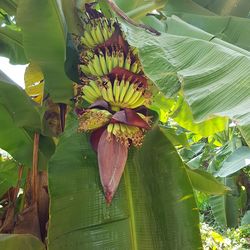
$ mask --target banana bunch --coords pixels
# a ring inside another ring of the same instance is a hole
[[[88,19],[85,24],[84,27],[84,31],[82,36],[80,36],[80,44],[89,48],[93,48],[97,46],[98,45],[102,44],[106,41],[110,39],[115,31],[115,21],[112,19],[107,19],[103,17],[102,18],[94,19]]]
[[[134,146],[139,147],[143,144],[142,143],[144,136],[143,130],[135,126],[132,126],[120,123],[110,123],[107,127],[107,131],[110,137],[111,134],[115,135],[116,139],[120,142],[127,147],[129,147],[130,143],[131,142],[132,142]]]
[[[99,99],[103,99],[102,96],[99,85],[99,82],[97,81],[90,80],[89,83],[81,88],[81,97],[89,103],[91,104],[95,102],[95,101]]]
[[[91,80],[88,85],[82,86],[82,98],[88,102],[93,103],[99,99],[103,99],[107,102],[110,103],[113,110],[118,110],[121,108],[129,108],[133,109],[143,105],[147,105],[149,102],[149,98],[145,94],[145,90],[143,87],[139,87],[141,83],[133,82],[131,84],[131,79],[125,80],[124,76],[121,81],[116,77],[113,83],[107,78],[104,82],[100,82]]]
[[[79,120],[78,132],[84,132],[93,130],[101,127],[107,124],[110,120],[112,115],[109,111],[105,110],[95,109],[88,109],[78,118]]]
[[[86,52],[85,56],[81,56],[81,61],[85,64],[80,64],[79,67],[80,71],[86,75],[98,76],[99,77],[109,74],[115,67],[123,68],[136,74],[140,73],[141,71],[141,67],[139,61],[133,56],[132,52],[129,52],[125,58],[124,51],[116,49],[111,49],[111,52],[107,47],[103,53],[103,51],[99,49],[97,53],[92,53],[88,51]]]

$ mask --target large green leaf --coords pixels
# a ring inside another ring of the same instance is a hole
[[[232,0],[204,0],[195,0],[193,1],[216,13],[220,15],[227,15],[240,16],[244,17],[248,16],[250,9],[250,2],[247,0],[236,0],[238,1]]]
[[[44,245],[40,240],[33,236],[28,234],[0,234],[0,249],[9,250],[45,250],[45,246]]]
[[[18,127],[13,120],[13,119],[8,111],[4,106],[0,104],[0,147],[9,153],[15,160],[24,165],[28,167],[32,166],[33,141],[34,133],[22,127]],[[39,153],[39,168],[42,169],[46,168],[47,162],[50,157],[54,151],[54,144],[51,139],[46,137],[40,136]]]
[[[240,197],[239,195],[237,186],[235,182],[235,177],[226,177],[228,178],[223,178],[222,180],[225,184],[231,188],[232,192],[231,194],[227,194],[220,196],[212,196],[209,201],[215,220],[218,224],[219,226],[224,227],[234,227],[238,226],[240,213],[239,214],[240,204]]]
[[[27,95],[23,89],[12,81],[0,71],[0,147],[9,153],[19,162],[29,167],[32,166],[33,137],[35,131],[39,131],[41,124],[40,111],[36,105]],[[54,142],[49,138],[41,136],[40,140],[39,161],[39,168],[45,168],[49,157],[50,157],[54,150]]]
[[[41,128],[41,119],[40,115],[41,111],[38,105],[35,104],[29,97],[23,89],[9,78],[0,70],[0,104],[4,106],[6,110],[8,110],[10,116],[12,117],[13,121],[17,127],[25,127],[35,129],[37,130]]]
[[[210,39],[215,39],[219,38],[233,44],[245,49],[250,50],[249,41],[250,43],[250,36],[249,32],[250,28],[250,20],[247,18],[243,18],[231,16],[217,16],[209,15],[200,11],[195,9],[190,13],[189,9],[182,8],[185,2],[184,0],[181,4],[180,1],[170,1],[168,6],[166,10],[166,14],[170,16],[170,15],[174,14],[178,16],[183,20],[209,33],[210,33]],[[175,24],[173,27],[167,20],[168,28],[173,28],[173,34],[176,34],[176,32],[180,32],[181,26],[178,26],[178,29],[175,29]],[[190,32],[190,27],[182,27],[186,30],[186,34],[190,34],[192,37],[195,30],[195,28]],[[175,11],[171,11],[172,8]]]
[[[245,146],[243,146],[234,151],[223,163],[221,168],[216,175],[220,177],[225,177],[230,175],[249,165],[250,165],[250,148]]]
[[[229,189],[222,183],[217,180],[214,176],[209,173],[198,169],[194,170],[191,169],[187,167],[186,169],[191,182],[193,187],[197,190],[200,191],[210,194],[217,195],[225,194]]]
[[[8,57],[10,61],[10,63],[15,64],[23,64],[27,63],[27,59],[25,55],[22,43],[22,35],[20,30],[11,28],[9,24],[5,26],[0,26],[0,56]]]
[[[86,135],[77,133],[77,118],[69,116],[64,134],[60,139],[57,149],[49,164],[49,189],[51,201],[50,211],[49,234],[49,250],[88,249],[165,249],[191,249],[201,249],[201,245],[198,226],[198,216],[191,186],[182,163],[175,149],[160,131],[156,129],[147,135],[143,147],[138,151],[133,150],[130,155],[125,172],[116,195],[110,206],[106,205],[100,184],[96,156],[89,145]]]
[[[7,13],[11,15],[15,15],[17,6],[17,1],[15,0],[1,0],[0,4],[0,8],[1,8],[7,12]]]
[[[1,198],[3,194],[6,193],[9,188],[12,187],[16,186],[18,177],[18,167],[17,163],[13,160],[6,160],[4,161],[0,161],[0,196]]]
[[[34,63],[40,66],[43,72],[45,79],[45,85],[54,102],[60,102],[69,103],[73,95],[71,82],[67,77],[64,71],[64,65],[66,45],[66,35],[64,19],[61,9],[59,1],[39,0],[36,1],[32,0],[20,0],[18,4],[17,15],[18,23],[22,29],[24,49],[28,58]]]
[[[145,73],[157,84],[161,91],[167,94],[172,93],[180,81],[182,85],[184,97],[187,101],[192,111],[194,119],[197,122],[211,118],[214,115],[226,116],[236,121],[240,128],[243,135],[250,145],[250,113],[249,109],[250,103],[250,74],[249,70],[250,64],[250,53],[246,50],[244,54],[239,51],[230,49],[231,45],[227,47],[204,40],[201,38],[197,39],[185,36],[178,36],[162,33],[159,37],[136,27],[130,25],[126,23],[122,25],[124,31],[127,39],[130,44],[138,48],[141,61],[144,67]]]

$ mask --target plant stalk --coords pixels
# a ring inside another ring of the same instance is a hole
[[[32,204],[36,203],[37,201],[37,197],[38,189],[37,191],[38,179],[37,181],[38,175],[38,158],[39,140],[39,133],[35,133],[34,136],[33,152],[33,156],[32,173],[31,181],[32,193]]]

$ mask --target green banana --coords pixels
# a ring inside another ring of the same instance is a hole
[[[108,102],[110,101],[108,96],[107,93],[106,87],[102,87],[101,92],[103,99]]]
[[[84,95],[81,97],[84,99],[89,103],[93,103],[96,101],[88,96]]]
[[[104,74],[108,74],[108,70],[106,61],[103,53],[101,52],[103,51],[99,51],[99,58],[102,70]]]
[[[124,64],[124,53],[121,51],[119,51],[118,56],[118,66],[121,68],[123,68]]]
[[[96,35],[96,28],[97,30],[96,26],[93,26],[91,30],[90,28],[90,33],[96,45],[97,43],[98,45],[98,39]]]
[[[142,91],[136,90],[132,97],[130,99],[128,103],[129,105],[133,105],[140,97],[142,95]]]
[[[143,96],[141,96],[137,102],[130,106],[131,109],[133,109],[143,105],[145,102],[145,97]]]
[[[119,99],[120,103],[123,103],[123,101],[129,87],[129,81],[126,81],[126,83],[124,79],[121,80],[125,83],[124,84],[124,86],[121,91],[120,98]],[[122,85],[122,82],[121,83]]]
[[[93,88],[87,85],[83,87],[82,90],[83,94],[84,94],[89,97],[91,97],[95,100],[99,97],[98,95]]]
[[[93,82],[92,79],[89,83],[89,85],[93,88],[97,95],[97,96],[101,96],[101,94],[100,90],[94,80]]]
[[[92,60],[93,65],[95,70],[96,71],[98,76],[103,76],[103,73],[100,61],[98,56],[96,55],[94,55],[94,58]]]
[[[111,72],[113,67],[112,56],[111,54],[110,56],[110,53],[108,49],[106,49],[106,51],[105,55],[107,67],[109,72]]]
[[[135,85],[132,83],[131,83],[124,98],[124,102],[123,100],[124,103],[128,103],[130,99],[135,92]]]
[[[114,103],[115,102],[112,89],[113,89],[112,86],[112,85],[110,81],[108,81],[107,84],[107,94],[109,99],[111,103]]]
[[[86,31],[84,31],[84,36],[92,48],[93,47],[96,45],[96,44],[93,39],[91,35]]]
[[[116,77],[113,84],[114,95],[116,104],[117,103],[119,102],[120,90],[120,86],[119,81]]]
[[[130,54],[128,54],[125,61],[125,66],[124,64],[125,69],[130,70],[131,64],[131,59]]]
[[[90,61],[87,65],[92,76],[93,75],[95,76],[98,75],[93,66],[91,62]]]
[[[91,74],[90,70],[89,69],[86,65],[80,64],[79,67],[82,73],[83,72],[85,74]]]
[[[96,34],[98,41],[100,44],[104,42],[105,40],[102,34],[102,32],[100,28],[100,25],[98,25],[96,26],[97,30],[96,28]]]
[[[131,66],[130,70],[134,73],[139,73],[138,70],[138,63],[135,61]]]

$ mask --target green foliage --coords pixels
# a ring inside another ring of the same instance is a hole
[[[66,76],[64,69],[65,51],[66,29],[63,15],[56,1],[52,1],[47,0],[39,1],[39,8],[38,6],[38,2],[31,0],[20,0],[17,9],[17,20],[22,30],[23,38],[23,44],[27,57],[34,63],[40,66],[43,72],[45,79],[45,87],[52,98],[54,102],[70,103],[73,93],[71,81]]]
[[[0,234],[0,249],[11,250],[19,250],[23,249],[28,250],[45,250],[45,246],[42,244],[40,240],[39,240],[35,237],[31,235],[25,234]]]
[[[139,151],[133,150],[130,155],[120,187],[110,206],[106,205],[100,186],[96,156],[92,151],[86,136],[76,132],[77,122],[76,117],[69,115],[65,133],[60,139],[57,149],[49,164],[49,188],[51,200],[51,216],[49,232],[49,249],[67,249],[71,248],[78,249],[128,248],[145,249],[197,249],[201,247],[198,229],[198,219],[191,186],[185,170],[177,153],[172,145],[159,130],[155,129],[147,135],[143,146]],[[182,226],[185,220],[185,227]]]

